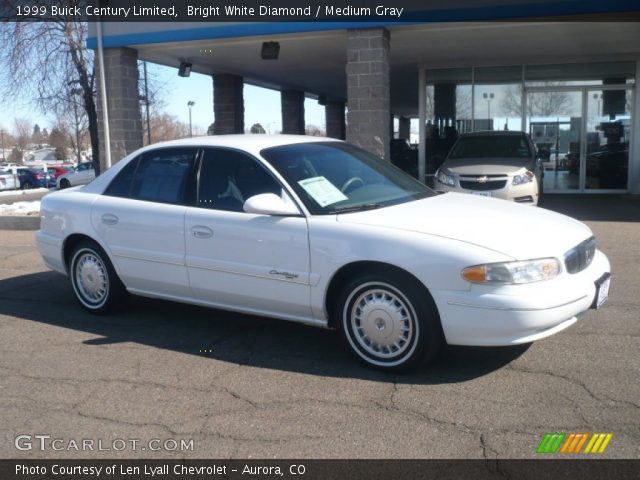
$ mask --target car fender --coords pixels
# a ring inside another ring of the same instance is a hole
[[[346,266],[358,262],[375,262],[394,266],[409,273],[418,279],[427,289],[468,291],[472,285],[460,276],[462,269],[475,264],[506,261],[513,260],[509,256],[480,246],[453,239],[429,234],[396,230],[384,227],[356,225],[337,222],[335,216],[318,217],[309,218],[310,260],[312,285],[311,294],[311,305],[314,317],[327,320],[326,302],[328,290],[332,280],[339,271]]]

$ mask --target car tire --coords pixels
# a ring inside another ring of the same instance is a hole
[[[391,273],[369,273],[360,275],[354,278],[345,285],[338,299],[334,313],[335,323],[344,341],[355,356],[367,365],[385,371],[404,371],[428,362],[436,355],[443,341],[443,336],[437,309],[428,291],[411,276]]]
[[[90,241],[82,241],[75,246],[71,254],[69,266],[69,273],[74,293],[77,299],[84,308],[95,314],[105,314],[113,311],[125,303],[127,295],[126,289],[115,271],[112,264],[104,250],[97,243]]]
[[[65,189],[71,187],[71,185],[68,179],[62,179],[60,182],[60,189]]]

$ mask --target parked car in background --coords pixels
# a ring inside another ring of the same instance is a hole
[[[338,330],[354,356],[369,365],[385,370],[405,369],[432,359],[441,344],[492,346],[528,343],[554,334],[574,324],[584,311],[601,306],[608,296],[611,270],[606,256],[598,250],[592,232],[584,223],[545,209],[533,209],[510,202],[453,193],[440,195],[383,160],[341,141],[293,135],[226,135],[178,140],[155,144],[131,153],[83,189],[64,190],[44,196],[41,205],[41,228],[36,235],[38,249],[49,267],[68,276],[77,301],[89,312],[103,314],[124,306],[127,293],[279,318]],[[528,145],[513,137],[524,155]]]
[[[543,168],[537,157],[535,146],[526,133],[513,131],[484,131],[462,135],[455,143],[444,162],[435,174],[434,186],[436,190],[443,192],[453,191],[503,199],[531,205],[537,205],[542,189]]]
[[[549,150],[545,149],[541,149],[539,152],[542,163],[542,167],[546,170],[563,170],[566,166],[566,159],[567,153],[560,153],[557,149],[553,148]]]
[[[390,143],[390,150],[391,162],[399,168],[415,178],[418,178],[418,151],[412,148],[408,139],[392,139]]]
[[[594,152],[587,155],[586,162],[586,176],[599,179],[599,188],[608,189],[627,189],[629,157],[629,143],[613,142],[601,146]]]
[[[49,167],[48,165],[48,170],[49,174],[55,176],[53,177],[57,179],[60,176],[69,172],[73,171],[74,167],[70,165],[69,166],[61,165],[50,165]]]
[[[61,175],[55,180],[59,189],[63,189],[75,186],[84,185],[94,180],[95,178],[95,172],[93,162],[85,162],[81,163],[70,172]]]
[[[10,169],[6,168],[0,168],[0,191],[13,190],[20,188],[20,182],[19,177]]]
[[[56,182],[54,176],[40,168],[20,166],[21,167],[12,167],[18,176],[20,183],[20,189],[48,188],[56,187]]]

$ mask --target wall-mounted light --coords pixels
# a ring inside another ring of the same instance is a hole
[[[192,69],[192,63],[186,62],[181,62],[179,68],[178,75],[181,77],[189,77]]]
[[[278,59],[279,56],[280,46],[278,42],[263,42],[261,52],[261,58],[264,60],[273,60]]]

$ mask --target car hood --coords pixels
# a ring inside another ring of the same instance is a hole
[[[457,240],[484,247],[501,253],[519,260],[548,257],[562,257],[567,251],[592,235],[591,231],[585,224],[569,217],[541,208],[522,205],[504,200],[452,192],[420,200],[374,210],[338,215],[336,219],[340,222],[374,226],[439,236]]]
[[[441,168],[458,175],[471,175],[473,176],[480,175],[514,174],[524,167],[531,167],[532,161],[528,159],[516,158],[482,158],[484,159],[472,158],[468,159],[460,158],[462,159],[447,160],[442,164]]]

